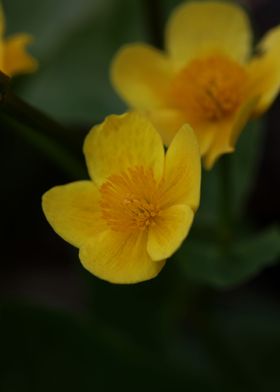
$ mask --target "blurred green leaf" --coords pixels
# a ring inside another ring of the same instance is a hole
[[[279,331],[280,327],[279,307],[277,302],[269,300],[251,294],[232,301],[230,306],[217,308],[212,316],[208,327],[209,333],[213,339],[213,344],[219,344],[236,365],[237,369],[232,366],[232,371],[237,374],[238,370],[242,372],[244,380],[247,386],[247,391],[261,392],[264,391],[278,391],[280,388],[279,365],[280,337]]]
[[[228,159],[230,168],[230,194],[231,212],[235,221],[239,221],[242,217],[248,196],[254,183],[259,162],[261,147],[262,134],[264,123],[258,120],[248,124],[241,134],[236,146],[235,152],[220,159]],[[217,227],[219,225],[220,213],[220,207],[222,198],[221,191],[221,160],[219,160],[211,171],[204,171],[202,179],[201,200],[200,206],[195,219],[194,225],[200,229],[212,227]]]
[[[232,212],[235,217],[240,217],[244,210],[245,204],[247,200],[249,192],[251,191],[255,181],[258,167],[260,162],[260,154],[262,150],[262,137],[265,123],[261,120],[256,120],[250,122],[241,134],[240,138],[237,143],[235,152],[231,156],[232,195]]]
[[[26,0],[23,4],[17,0],[9,0],[4,3],[10,32],[21,31],[27,31],[34,35],[35,41],[32,47],[34,55],[39,58],[40,68],[36,73],[24,78],[18,89],[20,95],[31,103],[49,113],[59,120],[69,123],[91,124],[102,119],[105,115],[124,111],[125,107],[111,86],[109,79],[109,71],[111,60],[120,46],[130,41],[146,41],[145,30],[145,15],[143,4],[136,0],[94,0],[82,0],[78,2],[71,2],[64,0],[58,2],[53,0],[47,1]]]
[[[151,350],[146,351],[144,345],[137,345],[122,332],[98,321],[94,318],[90,319],[80,316],[76,316],[59,311],[48,310],[30,306],[8,305],[1,305],[0,310],[0,342],[1,348],[0,373],[0,389],[6,392],[29,392],[90,391],[109,391],[116,390],[141,392],[146,389],[165,391],[181,391],[186,385],[198,391],[215,391],[215,385],[212,389],[208,384],[209,380],[202,378],[191,372],[192,368],[188,368],[187,364],[183,362],[183,368],[177,368],[162,352]],[[142,326],[146,321],[142,320]]]
[[[280,230],[276,227],[272,227],[257,234],[238,241],[225,253],[223,248],[216,241],[200,241],[193,239],[187,240],[175,256],[179,260],[183,273],[190,279],[213,287],[224,288],[240,284],[254,276],[262,269],[278,262],[280,255]]]
[[[90,361],[97,366],[96,356],[100,355],[88,333],[80,322],[69,316],[51,311],[44,311],[27,307],[7,306],[1,306],[0,310],[1,326],[1,376],[0,380],[1,390],[10,392],[15,391],[34,391],[38,390],[45,391],[64,389],[76,390],[90,391],[88,384],[93,374],[97,372],[96,367],[91,374],[89,367]]]
[[[154,39],[149,35],[153,28],[150,23],[162,25],[162,37],[164,33],[164,25],[172,11],[181,0],[160,0],[155,6],[152,1],[136,0],[82,0],[75,2],[50,0],[46,1],[26,0],[22,2],[15,0],[2,0],[7,18],[7,27],[8,33],[15,33],[21,31],[25,31],[32,34],[35,39],[30,49],[39,60],[40,67],[37,73],[22,78],[17,91],[22,97],[65,123],[92,124],[111,113],[119,113],[125,111],[127,107],[118,96],[112,87],[109,78],[110,64],[114,55],[121,46],[129,42],[150,42]],[[153,22],[149,15],[160,20]],[[155,12],[147,8],[159,10]]]

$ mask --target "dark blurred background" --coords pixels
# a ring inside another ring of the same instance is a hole
[[[23,391],[106,391],[114,388],[118,390],[199,391],[264,391],[280,389],[279,361],[280,341],[280,269],[276,263],[241,283],[227,288],[218,288],[205,284],[194,284],[188,276],[181,275],[176,258],[170,262],[155,280],[133,286],[115,286],[99,280],[84,271],[78,260],[77,252],[54,233],[43,216],[40,203],[41,195],[52,186],[74,180],[22,135],[1,129],[2,182],[1,203],[2,247],[0,281],[0,390],[4,392]],[[31,50],[40,63],[38,72],[31,75],[18,77],[13,80],[13,90],[28,102],[52,116],[70,129],[67,140],[78,158],[83,160],[81,149],[84,137],[92,125],[111,113],[120,113],[126,109],[110,85],[108,74],[111,58],[123,43],[139,41],[161,44],[164,25],[171,10],[180,2],[176,0],[151,1],[147,0],[24,0],[7,0],[3,2],[7,23],[7,33],[28,32],[35,36]],[[264,118],[253,181],[249,184],[244,201],[244,219],[258,231],[279,223],[280,215],[280,102],[278,98]],[[270,28],[280,23],[280,3],[275,0],[248,0],[243,2],[251,16],[256,38],[260,37]]]

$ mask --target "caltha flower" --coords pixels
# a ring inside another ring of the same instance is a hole
[[[143,111],[149,116],[160,132],[166,144],[170,143],[180,125],[186,122],[190,123],[196,133],[206,168],[211,168],[221,154],[232,152],[240,132],[250,117],[262,114],[269,106],[279,91],[280,81],[280,26],[268,32],[258,46],[256,54],[252,58],[252,32],[246,13],[236,4],[208,1],[210,2],[188,2],[179,6],[171,16],[166,28],[166,53],[144,44],[130,44],[120,49],[113,62],[111,70],[112,81],[118,93],[132,108]]]
[[[26,48],[28,44],[32,41],[32,36],[24,33],[16,34],[6,38],[4,37],[5,29],[5,20],[3,10],[0,3],[0,71],[1,71],[10,76],[22,73],[27,73],[35,71],[37,68],[37,62],[31,55],[26,52]]]
[[[172,142],[166,154],[159,134],[148,120],[138,114],[131,113],[119,116],[113,115],[108,117],[104,123],[93,128],[85,139],[84,151],[91,180],[74,182],[66,185],[54,187],[43,196],[43,209],[47,219],[55,231],[68,242],[80,249],[79,255],[83,266],[93,274],[105,280],[115,283],[134,283],[150,279],[156,276],[164,266],[165,260],[173,254],[187,235],[193,220],[194,214],[199,204],[200,184],[200,163],[199,148],[194,134],[190,127],[186,125],[181,128]]]

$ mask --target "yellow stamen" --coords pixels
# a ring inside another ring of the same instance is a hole
[[[240,65],[228,57],[221,55],[213,55],[200,59],[195,59],[184,68],[179,73],[171,83],[170,98],[173,105],[183,110],[192,111],[194,115],[202,119],[213,121],[220,120],[234,113],[241,103],[245,93],[245,88],[247,80],[247,75],[245,69]]]
[[[101,186],[101,199],[100,204],[103,217],[111,229],[115,231],[121,231],[144,230],[151,225],[155,224],[155,220],[160,211],[159,200],[159,188],[157,183],[154,178],[152,170],[141,167],[134,167],[125,172],[109,177],[107,181]]]

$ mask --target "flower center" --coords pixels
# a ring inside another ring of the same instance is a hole
[[[119,174],[110,176],[106,182],[101,187],[101,199],[100,204],[103,218],[111,229],[115,231],[122,231],[145,230],[151,225],[155,224],[155,220],[159,213],[159,188],[154,178],[152,170],[141,167],[135,167]]]
[[[176,107],[186,111],[190,111],[199,118],[214,121],[220,120],[234,113],[241,103],[244,96],[247,77],[245,69],[235,61],[223,55],[214,55],[209,57],[194,60],[181,70],[172,82],[170,93],[171,103]]]

